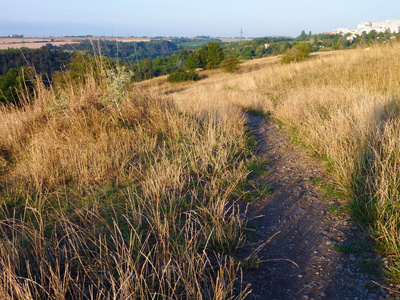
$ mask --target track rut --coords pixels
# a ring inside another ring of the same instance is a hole
[[[329,175],[321,160],[311,157],[307,150],[291,142],[282,129],[275,123],[262,117],[248,115],[248,121],[258,142],[257,155],[269,160],[269,173],[264,179],[275,189],[273,195],[258,199],[250,205],[248,214],[255,229],[256,241],[240,255],[247,256],[261,244],[273,237],[258,254],[262,261],[258,270],[245,270],[244,275],[244,283],[251,283],[252,293],[249,299],[350,299],[354,300],[391,298],[389,292],[377,283],[382,281],[381,270],[384,260],[371,249],[371,242],[365,232],[353,222],[347,210],[343,208],[345,203],[339,199],[329,197],[322,191],[321,186],[330,182]]]

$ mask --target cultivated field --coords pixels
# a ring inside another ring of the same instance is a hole
[[[60,37],[26,38],[0,38],[0,50],[11,48],[18,48],[25,47],[35,49],[37,49],[49,43],[55,46],[58,46],[66,44],[71,44],[78,43],[84,40],[96,41],[101,40],[105,40],[123,42],[147,42],[152,39],[149,37],[138,38],[104,37],[97,38],[75,37]],[[228,43],[242,41],[238,38],[220,38],[221,42]],[[247,38],[243,40],[248,40]]]
[[[35,49],[42,47],[49,43],[55,46],[58,46],[66,44],[70,44],[79,43],[80,41],[87,40],[95,41],[102,40],[106,40],[122,42],[139,42],[144,41],[144,42],[152,40],[150,38],[114,38],[110,37],[98,38],[91,38],[69,37],[59,37],[61,38],[53,37],[45,37],[41,38],[0,38],[0,50],[4,49],[13,48],[18,48],[25,47]]]

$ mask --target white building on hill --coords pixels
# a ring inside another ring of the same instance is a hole
[[[333,34],[346,34],[350,32],[351,30],[347,28],[336,28],[338,29],[334,29],[330,32]]]
[[[344,35],[349,33],[353,34],[357,34],[361,35],[364,31],[368,33],[374,30],[378,33],[387,31],[388,30],[393,33],[400,33],[400,20],[385,20],[387,21],[375,22],[369,22],[369,21],[361,23],[358,25],[356,30],[351,30],[347,28],[338,28],[331,31],[331,33],[336,34],[340,34]]]
[[[400,33],[400,20],[385,20],[387,21],[380,22],[376,22],[372,24],[373,30],[377,31],[378,32],[384,32],[387,30],[388,30],[393,33]]]

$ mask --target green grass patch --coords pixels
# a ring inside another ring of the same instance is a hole
[[[271,186],[267,183],[261,180],[247,180],[236,189],[235,190],[233,194],[238,200],[249,202],[259,199],[259,198],[267,196],[272,195],[274,190],[272,186]]]
[[[350,211],[350,206],[348,205],[342,205],[335,204],[328,206],[327,209],[328,212],[336,216],[339,216]]]
[[[359,237],[354,239],[348,241],[348,242],[340,244],[334,244],[334,249],[339,252],[350,255],[351,254],[355,255],[359,255],[368,251],[372,249],[370,242],[367,238],[363,237]]]
[[[268,166],[270,162],[269,160],[263,157],[253,157],[247,162],[246,167],[249,173],[246,178],[239,183],[233,194],[237,199],[245,201],[250,202],[259,198],[262,197],[271,195],[274,191],[272,186],[268,182],[263,179],[270,174],[270,170]]]
[[[262,157],[256,157],[250,161],[246,166],[246,168],[250,173],[250,175],[269,175],[270,173],[269,167],[268,166],[271,162],[268,158]]]
[[[323,157],[318,157],[320,158],[324,161],[325,167],[326,169],[330,170],[334,169],[335,161],[331,158],[327,156],[321,156]]]
[[[324,178],[320,176],[316,177],[311,177],[307,180],[311,183],[316,184],[321,184],[323,182]]]
[[[373,275],[378,276],[382,274],[380,267],[381,261],[379,260],[367,260],[363,259],[359,261],[358,264],[363,272]]]
[[[349,244],[336,244],[333,246],[335,251],[343,253],[348,255],[353,254],[359,254],[362,250],[357,245]]]
[[[329,182],[331,183],[326,183],[321,185],[320,187],[324,193],[324,195],[328,198],[336,198],[344,200],[349,200],[349,198],[347,194],[343,191],[335,186],[333,182]]]
[[[251,135],[251,131],[250,127],[247,127],[246,133],[248,137],[246,141],[246,145],[247,149],[248,149],[253,152],[256,151],[258,143],[257,139],[256,138],[252,133]]]
[[[259,267],[262,262],[262,259],[256,254],[252,255],[251,255],[245,259],[244,258],[241,262],[240,260],[240,265],[243,269],[248,270],[258,270]]]
[[[244,229],[244,233],[246,237],[246,240],[254,243],[255,242],[258,240],[258,235],[256,230],[258,226],[256,222],[252,220],[250,220],[246,222],[246,225]]]

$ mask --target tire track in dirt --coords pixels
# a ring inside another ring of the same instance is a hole
[[[245,270],[244,275],[244,283],[252,283],[250,299],[358,299],[385,299],[390,297],[388,292],[374,282],[382,282],[380,267],[382,259],[372,251],[368,238],[358,226],[352,222],[348,212],[339,210],[334,213],[333,209],[343,204],[340,200],[327,198],[320,188],[322,181],[329,180],[322,162],[309,156],[305,149],[291,143],[278,125],[261,117],[249,115],[248,121],[258,142],[258,150],[256,154],[269,160],[270,174],[264,179],[274,187],[275,192],[270,196],[262,198],[250,204],[248,214],[255,226],[257,241],[248,249],[242,253],[244,257],[275,234],[271,241],[257,254],[263,261],[257,270]]]

